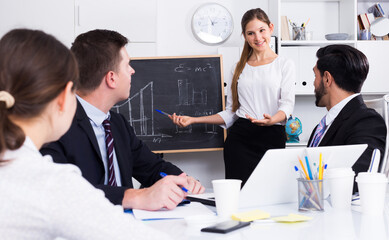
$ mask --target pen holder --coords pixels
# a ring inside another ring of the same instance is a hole
[[[324,211],[323,194],[323,180],[308,180],[301,178],[297,178],[298,184],[298,210],[301,211]]]
[[[306,40],[306,34],[305,27],[294,27],[292,28],[293,34],[293,40]]]

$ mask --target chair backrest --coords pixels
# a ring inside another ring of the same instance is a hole
[[[381,98],[369,100],[364,101],[367,106],[368,107],[376,110],[384,119],[386,124],[387,130],[389,129],[389,93]],[[378,172],[384,173],[388,175],[389,169],[388,161],[389,155],[388,157],[389,147],[389,131],[387,131],[387,133],[385,149],[384,153],[382,153],[383,155],[381,167]]]

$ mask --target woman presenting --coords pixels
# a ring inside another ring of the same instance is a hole
[[[241,179],[243,186],[265,153],[268,149],[285,148],[286,138],[284,123],[293,110],[294,104],[295,71],[293,62],[277,55],[269,46],[274,27],[267,15],[261,8],[246,11],[241,21],[242,33],[245,39],[244,47],[240,59],[231,75],[231,90],[227,95],[227,103],[226,110],[210,116],[195,117],[171,115],[170,117],[175,124],[182,127],[197,123],[217,124],[224,128],[229,128],[228,136],[224,144],[224,156],[226,179]]]

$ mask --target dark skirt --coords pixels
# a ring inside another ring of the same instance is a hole
[[[229,130],[224,146],[225,177],[228,179],[242,179],[242,188],[245,183],[267,150],[270,149],[285,148],[286,138],[285,127],[280,125],[266,126],[258,126],[243,118],[239,118]]]

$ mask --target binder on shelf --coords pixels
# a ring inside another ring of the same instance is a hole
[[[380,16],[380,17],[384,17],[385,15],[385,14],[382,7],[381,7],[380,3],[376,3],[375,5]]]
[[[288,23],[287,16],[281,16],[281,39],[284,41],[291,40],[290,38],[289,27]]]
[[[370,25],[371,25],[372,22],[374,22],[375,18],[373,13],[366,13],[366,15]]]
[[[384,12],[382,7],[381,7],[380,3],[377,3],[372,6],[368,8],[368,12],[371,13],[373,13],[376,18],[383,17],[385,16],[385,12]]]
[[[369,30],[370,28],[370,23],[368,18],[366,14],[362,14],[358,15],[358,20],[359,26],[361,30]]]

